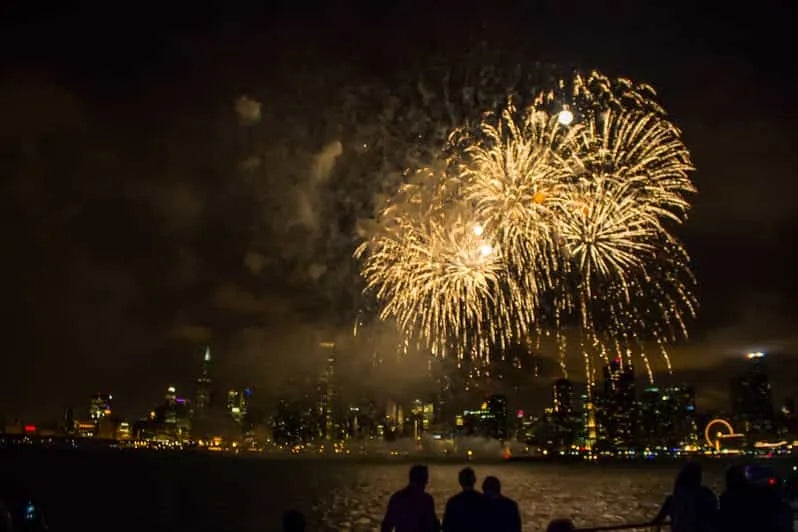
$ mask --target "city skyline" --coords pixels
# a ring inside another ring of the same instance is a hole
[[[766,353],[754,352],[739,356],[745,361],[730,382],[727,405],[720,409],[696,408],[696,383],[653,385],[631,365],[615,359],[602,367],[602,376],[590,391],[563,377],[550,382],[549,402],[543,405],[529,405],[507,388],[485,387],[485,378],[476,376],[473,371],[450,368],[446,386],[430,372],[430,380],[438,384],[436,392],[405,396],[355,394],[346,399],[339,398],[341,387],[335,372],[337,351],[335,344],[326,340],[317,346],[327,363],[313,380],[297,384],[290,395],[253,403],[253,387],[231,388],[224,383],[214,384],[210,346],[203,348],[194,387],[179,392],[170,385],[161,401],[152,401],[134,417],[119,415],[111,393],[100,392],[90,396],[87,409],[69,404],[60,422],[29,418],[1,420],[12,434],[24,428],[25,433],[66,429],[66,435],[112,439],[121,432],[123,439],[145,440],[166,437],[180,441],[205,439],[216,433],[230,439],[253,438],[255,427],[264,427],[267,441],[290,443],[302,433],[301,441],[331,442],[366,438],[386,439],[406,438],[420,441],[422,433],[486,437],[506,441],[541,440],[569,449],[574,444],[601,452],[632,448],[670,449],[699,447],[705,424],[718,418],[737,427],[740,436],[751,435],[747,442],[778,440],[780,434],[792,434],[797,427],[792,394],[777,400],[771,385]],[[287,429],[281,420],[297,415],[295,428]],[[526,419],[533,422],[534,432],[529,432]],[[513,369],[490,368],[495,373]],[[307,414],[298,414],[307,407]]]
[[[406,56],[419,60],[433,51],[452,55],[477,48],[482,39],[506,58],[517,48],[507,36],[535,14],[516,6],[518,18],[478,9],[454,28],[443,9],[413,28],[444,30],[458,45],[388,39],[392,44],[377,46],[393,26],[372,13],[346,11],[323,23],[325,12],[309,19],[290,12],[263,12],[253,5],[219,17],[191,14],[203,29],[174,34],[171,22],[133,18],[108,25],[90,13],[18,14],[4,18],[4,73],[17,81],[1,85],[0,100],[6,109],[2,129],[9,182],[1,198],[6,259],[2,266],[8,313],[0,371],[0,415],[45,417],[100,390],[110,389],[121,404],[146,404],[154,390],[192,388],[197,375],[188,375],[199,345],[213,344],[219,379],[239,388],[252,379],[274,393],[288,377],[316,371],[310,338],[319,332],[340,338],[351,334],[360,291],[348,249],[356,216],[348,208],[363,201],[358,192],[328,186],[366,164],[370,132],[344,128],[325,113],[330,85],[351,79],[364,85],[390,82]],[[694,152],[699,192],[682,236],[694,258],[701,307],[689,341],[673,348],[674,375],[668,378],[658,366],[657,382],[699,382],[697,404],[722,405],[740,353],[763,350],[771,355],[775,390],[784,390],[798,372],[798,344],[791,304],[795,296],[792,191],[794,158],[789,141],[794,114],[793,83],[779,72],[787,58],[769,17],[758,8],[717,18],[716,13],[692,7],[679,16],[641,7],[618,13],[607,23],[622,36],[595,44],[583,30],[592,26],[589,12],[543,13],[561,23],[540,30],[510,61],[543,61],[604,71],[653,83]],[[421,388],[426,374],[423,359],[400,365],[388,359],[384,370],[374,370],[372,387]],[[551,381],[559,376],[554,352],[537,353],[541,372],[528,383],[538,404],[543,404]],[[269,172],[240,170],[253,151],[268,162],[275,152],[300,154],[276,169],[289,177],[273,186]],[[300,51],[290,37],[270,30],[284,23],[290,28],[313,26],[319,33]],[[342,350],[341,373],[356,375],[375,350]],[[260,125],[243,128],[234,103],[247,94],[261,117]],[[340,73],[324,69],[331,58],[342,59]],[[378,341],[390,346],[395,339],[387,328]],[[164,36],[142,44],[141,33]],[[107,39],[101,50],[95,46],[98,35]],[[396,18],[410,17],[397,6]]]

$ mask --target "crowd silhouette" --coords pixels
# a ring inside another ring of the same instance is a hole
[[[756,466],[733,466],[726,472],[726,486],[719,498],[702,483],[702,468],[697,462],[688,462],[677,475],[672,493],[666,497],[659,512],[648,525],[654,527],[668,523],[672,532],[793,532],[793,508],[788,504],[781,480],[768,468]],[[477,479],[474,470],[469,467],[462,469],[457,476],[462,491],[449,498],[445,506],[442,522],[437,518],[433,497],[425,491],[430,478],[428,468],[422,464],[410,468],[408,485],[391,495],[381,527],[382,532],[521,532],[522,526],[518,504],[501,493],[501,483],[497,477],[488,476],[483,479],[481,492],[476,489]],[[301,532],[305,530],[304,518],[297,511],[286,512],[283,525],[285,532]],[[571,519],[557,519],[549,523],[546,532],[572,532],[577,530]],[[791,481],[787,481],[787,489],[798,491]]]
[[[758,466],[733,466],[727,470],[725,490],[718,499],[710,489],[702,484],[702,470],[698,462],[688,462],[677,476],[672,494],[667,497],[653,523],[658,524],[669,518],[672,532],[793,532],[793,510],[787,502],[781,488],[782,482],[770,469]]]
[[[507,532],[521,532],[521,521],[517,503],[501,494],[501,484],[497,477],[485,477],[482,486],[482,493],[476,490],[476,475],[473,469],[466,467],[459,472],[458,476],[461,492],[451,497],[446,503],[442,524],[437,518],[432,497],[424,491],[429,480],[427,466],[418,465],[411,467],[408,486],[392,495],[381,527],[381,532],[482,532],[486,531]]]

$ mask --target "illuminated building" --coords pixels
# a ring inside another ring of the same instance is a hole
[[[89,418],[97,425],[103,417],[110,416],[112,412],[111,401],[113,397],[109,394],[105,394],[99,393],[91,397],[89,405]]]
[[[516,435],[516,439],[521,442],[531,442],[534,437],[534,427],[538,419],[523,410],[518,410],[516,414],[516,421],[515,425]]]
[[[75,425],[75,433],[78,437],[83,438],[91,438],[95,436],[97,429],[97,424],[91,421],[77,421]]]
[[[403,406],[398,402],[390,398],[386,403],[384,421],[384,431],[386,435],[392,438],[395,437],[401,437],[405,435],[405,421],[410,421],[405,419],[404,410]]]
[[[410,414],[411,413],[410,419],[412,424],[413,436],[416,439],[420,439],[423,433],[429,431],[434,419],[434,403],[430,402],[426,402],[420,399],[415,399],[411,404]]]
[[[674,385],[663,388],[652,386],[646,388],[642,391],[638,406],[637,440],[642,447],[653,449],[658,448],[664,450],[698,445],[698,430],[696,420],[695,393],[692,388],[682,385]]]
[[[573,414],[573,385],[568,379],[563,378],[556,380],[553,389],[553,410],[555,413],[567,416]]]
[[[116,439],[124,441],[131,439],[132,434],[131,425],[127,422],[120,422],[117,426],[116,435]]]
[[[253,393],[250,388],[246,388],[243,390],[229,390],[227,393],[227,397],[226,406],[229,413],[236,423],[241,424],[246,416],[248,411],[249,402]]]
[[[682,385],[673,385],[665,388],[662,400],[666,407],[670,420],[668,424],[670,431],[669,443],[674,447],[683,447],[689,445],[696,445],[698,441],[698,429],[696,417],[695,391],[690,387]]]
[[[742,375],[732,380],[731,397],[734,422],[737,429],[749,434],[769,435],[775,433],[775,421],[770,384],[767,376],[764,353],[758,352],[746,354],[747,362],[747,367]]]
[[[328,442],[333,439],[335,430],[334,421],[335,393],[335,374],[336,358],[335,343],[326,341],[320,343],[319,346],[323,351],[326,356],[327,363],[320,380],[319,389],[320,394],[319,411],[324,421],[324,437]]]
[[[637,429],[638,435],[637,439],[643,447],[654,448],[663,444],[664,429],[663,425],[664,411],[662,403],[660,389],[654,386],[649,386],[641,392],[638,408],[638,416],[639,416]]]
[[[488,409],[492,416],[488,424],[488,434],[492,437],[501,440],[507,439],[507,420],[508,410],[506,397],[502,395],[493,395],[488,398]]]
[[[600,446],[611,449],[626,448],[633,444],[636,400],[635,379],[632,364],[623,365],[620,359],[615,358],[609,365],[604,367],[604,378],[602,391],[597,394],[595,406],[596,411],[597,439]]]
[[[596,407],[592,399],[588,396],[587,392],[581,395],[582,413],[582,422],[581,426],[583,427],[582,441],[585,447],[590,448],[596,443],[598,436],[598,428],[596,422]],[[596,392],[594,388],[593,394],[595,397]]]
[[[176,407],[177,403],[176,388],[173,386],[169,386],[164,397],[165,401],[162,411],[163,411],[163,418],[164,422],[173,424],[176,423],[177,413],[177,409]]]
[[[791,398],[785,398],[779,411],[779,428],[781,433],[789,435],[794,439],[798,434],[798,417],[796,416],[794,400]]]
[[[165,394],[163,403],[149,412],[148,416],[137,423],[134,431],[140,439],[150,439],[160,441],[181,441],[190,437],[191,425],[190,417],[191,413],[190,401],[182,397],[178,397],[174,386],[169,386]]]
[[[211,353],[209,345],[205,350],[203,358],[200,377],[196,381],[196,386],[194,410],[194,415],[201,418],[206,415],[211,403],[211,391],[212,381],[210,376],[211,372]]]
[[[303,429],[302,417],[300,408],[286,400],[280,400],[277,406],[277,410],[273,419],[273,423],[272,430],[275,443],[281,446],[292,445],[303,441],[302,429]]]
[[[466,435],[474,435],[501,440],[507,439],[507,399],[502,395],[491,395],[482,404],[478,410],[464,410],[461,420],[458,420],[458,429]]]

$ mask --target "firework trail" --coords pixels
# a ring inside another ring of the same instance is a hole
[[[608,110],[596,114],[581,128],[576,155],[578,182],[569,190],[576,196],[563,205],[558,224],[571,272],[576,272],[579,282],[577,297],[567,293],[569,300],[560,305],[573,307],[575,299],[582,333],[605,354],[609,343],[614,344],[617,357],[628,358],[634,351],[638,352],[650,376],[651,370],[641,339],[654,336],[660,346],[664,344],[651,328],[658,322],[650,316],[643,320],[636,310],[646,299],[632,297],[642,291],[650,298],[659,297],[648,289],[653,283],[652,274],[658,270],[688,267],[689,258],[668,227],[683,222],[689,207],[687,195],[696,192],[689,175],[693,168],[687,148],[680,139],[678,129],[660,116],[650,113]],[[682,313],[674,314],[673,308],[693,299],[685,283],[678,288],[679,296],[658,309],[661,316],[667,315],[669,326],[674,320],[683,325]],[[667,351],[663,347],[662,352],[668,365]],[[669,256],[682,258],[674,264]]]
[[[427,169],[417,174],[413,183],[404,185],[398,194],[381,208],[370,238],[359,247],[355,255],[364,261],[363,272],[367,285],[382,305],[381,319],[394,318],[407,338],[415,338],[436,356],[447,356],[489,358],[491,347],[507,348],[511,338],[526,334],[525,326],[532,318],[533,305],[526,298],[525,292],[506,276],[501,248],[495,244],[470,205],[459,198],[459,180],[441,178],[436,171]],[[525,317],[521,321],[512,320],[517,314]]]
[[[687,335],[685,319],[695,314],[694,281],[689,268],[689,257],[671,230],[686,219],[690,194],[696,192],[690,177],[693,167],[679,130],[666,118],[652,87],[623,79],[611,80],[595,71],[586,77],[576,76],[540,94],[522,114],[510,102],[501,114],[488,114],[476,127],[463,126],[452,133],[443,170],[424,170],[399,189],[379,211],[356,254],[361,259],[363,276],[380,304],[382,319],[395,319],[406,336],[415,338],[437,356],[450,354],[486,357],[513,344],[525,344],[540,333],[554,333],[565,375],[565,329],[577,326],[589,384],[593,382],[596,355],[607,360],[611,351],[626,360],[636,352],[652,375],[645,344],[654,342],[670,367],[666,344]]]

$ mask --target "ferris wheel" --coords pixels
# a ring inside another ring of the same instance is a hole
[[[710,421],[706,426],[704,435],[708,445],[716,450],[720,450],[720,442],[725,439],[738,437],[742,434],[737,434],[730,423],[726,420],[721,418],[717,418]]]

